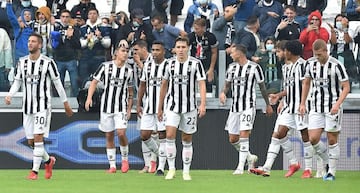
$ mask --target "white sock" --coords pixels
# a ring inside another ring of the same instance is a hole
[[[128,158],[129,146],[128,145],[124,146],[121,146],[120,144],[120,149],[122,160],[126,160],[127,162]]]
[[[45,162],[49,161],[50,157],[48,153],[46,151],[44,147],[44,153],[42,157],[42,160]]]
[[[170,169],[175,169],[175,163],[176,153],[177,151],[176,146],[175,139],[166,139],[166,156],[169,168]]]
[[[317,144],[313,145],[314,150],[316,153],[316,154],[320,156],[323,161],[324,166],[325,165],[329,163],[329,158],[325,144],[321,141],[320,140]]]
[[[240,146],[239,157],[239,161],[237,169],[244,170],[244,166],[246,161],[246,159],[249,153],[249,139],[247,138],[240,138]]]
[[[182,153],[183,167],[183,173],[189,173],[192,160],[193,154],[193,149],[192,142],[188,142],[182,141],[183,149]]]
[[[36,142],[34,143],[33,158],[33,166],[32,170],[38,172],[43,158],[42,158],[44,154],[45,150],[44,147],[44,143],[42,142]]]
[[[143,155],[144,163],[145,166],[149,167],[150,165],[151,151],[145,143],[146,142],[142,141],[142,151]]]
[[[159,139],[159,134],[157,133],[153,133],[152,132],[151,137],[156,143],[158,147],[159,146],[159,142],[160,144]]]
[[[306,170],[312,170],[313,166],[313,162],[312,162],[314,151],[313,147],[310,142],[310,141],[306,142],[303,142],[304,158],[305,165],[304,168]]]
[[[158,170],[160,170],[164,171],[166,160],[166,140],[164,139],[159,139],[159,161]]]
[[[329,145],[329,173],[330,173],[335,176],[336,170],[337,162],[340,156],[340,148],[338,144],[339,143],[335,143],[337,144]]]
[[[316,153],[315,158],[316,156],[317,171],[326,171],[324,170],[325,168],[325,167],[323,163],[322,158],[318,155]]]
[[[110,168],[116,168],[116,148],[108,148],[106,149],[107,155],[107,157],[109,162]]]
[[[240,138],[237,142],[233,143],[231,143],[236,150],[237,151],[239,152],[240,150]]]
[[[158,154],[158,148],[159,148],[157,143],[153,138],[149,138],[148,140],[143,141],[150,151],[156,154]]]
[[[290,141],[287,136],[285,137],[281,139],[280,138],[281,147],[283,148],[283,152],[285,153],[288,158],[291,165],[296,164],[298,164],[298,162],[296,158],[293,150],[292,145],[290,142]]]
[[[276,138],[272,137],[271,142],[268,148],[267,157],[264,165],[263,168],[265,168],[270,171],[277,156],[280,150],[280,140]]]

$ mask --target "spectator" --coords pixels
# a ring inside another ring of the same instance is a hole
[[[154,39],[152,33],[152,28],[150,24],[144,23],[143,18],[145,17],[142,9],[137,8],[133,10],[132,11],[130,15],[130,22],[126,24],[121,28],[117,39],[120,40],[125,39],[128,41],[129,45],[132,44],[139,39],[145,40],[147,42],[148,46],[152,45],[152,43]]]
[[[36,11],[34,27],[34,32],[36,32],[42,36],[43,41],[42,46],[41,53],[47,56],[49,56],[52,54],[50,48],[51,50],[50,41],[50,32],[53,31],[53,25],[51,25],[51,12],[49,8],[45,6],[44,6],[42,7],[41,7]]]
[[[33,29],[34,21],[32,20],[31,11],[27,9],[24,9],[20,17],[17,19],[14,12],[12,8],[12,3],[8,2],[6,9],[8,17],[14,31],[15,43],[15,63],[16,65],[19,59],[19,58],[28,55],[28,48],[27,43],[30,36],[33,32]]]
[[[269,93],[276,93],[280,91],[281,84],[280,83],[281,77],[277,76],[282,73],[281,72],[281,65],[277,63],[276,54],[275,43],[276,43],[275,39],[273,37],[269,37],[265,39],[264,44],[264,48],[258,50],[256,54],[256,55],[260,58],[259,63],[263,70],[265,77],[265,81],[266,89],[267,87]]]
[[[128,12],[130,13],[135,9],[141,9],[143,12],[143,16],[142,18],[143,22],[150,24],[150,17],[152,10],[152,1],[146,0],[129,0],[128,8]]]
[[[112,41],[113,50],[115,50],[119,43],[121,39],[118,39],[118,34],[120,33],[121,29],[121,28],[125,26],[125,24],[129,23],[129,19],[127,15],[124,11],[121,11],[115,14],[116,15],[111,15],[110,18],[110,23],[112,27],[111,38],[111,39],[115,41]]]
[[[292,1],[292,5],[295,7],[297,15],[295,18],[295,19],[300,25],[301,30],[302,30],[307,27],[308,23],[308,18],[310,14],[311,13],[316,10],[317,10],[321,13],[324,11],[327,5],[327,0],[315,0],[317,1],[311,0],[299,0],[295,1]]]
[[[46,2],[46,6],[50,8],[52,14],[56,19],[60,19],[60,13],[61,11],[66,9],[66,3],[69,1],[67,0],[47,0]]]
[[[10,86],[9,80],[8,79],[8,75],[10,70],[13,65],[12,56],[12,51],[11,42],[9,37],[6,31],[2,28],[0,28],[0,91],[5,91],[9,90]]]
[[[223,50],[230,47],[233,40],[235,36],[235,30],[236,32],[235,25],[234,16],[237,12],[237,8],[232,6],[233,5],[229,5],[225,7],[224,11],[224,15],[215,20],[212,26],[212,32],[215,36],[219,43],[218,50]]]
[[[7,5],[6,1],[2,1],[1,3],[0,1],[0,28],[2,28],[7,32],[10,39],[13,40],[14,38],[14,33],[11,25],[6,12],[6,3]]]
[[[13,3],[12,5],[13,5],[12,7],[14,12],[16,16],[17,17],[21,16],[24,9],[26,9],[30,11],[31,13],[31,18],[35,19],[35,14],[38,8],[38,7],[32,5],[32,0],[20,0],[20,4]],[[7,0],[8,2],[10,1],[8,0]]]
[[[188,33],[188,37],[190,45],[190,55],[200,60],[203,66],[207,76],[206,81],[206,92],[212,92],[212,85],[216,86],[215,77],[216,72],[215,65],[217,60],[218,50],[217,45],[218,47],[218,42],[214,34],[206,30],[206,20],[202,18],[199,18],[194,21],[193,26],[194,32]]]
[[[168,24],[168,20],[167,13],[166,11],[169,5],[169,0],[154,0],[154,9],[152,14],[151,17],[152,19],[155,16],[161,16],[163,19],[163,23]]]
[[[247,20],[247,25],[244,29],[237,32],[233,43],[236,44],[242,44],[247,50],[246,55],[248,59],[257,63],[259,62],[260,58],[254,55],[257,50],[260,46],[260,39],[257,34],[258,31],[260,26],[258,18],[256,16],[252,16]],[[226,52],[230,55],[231,47],[226,50]]]
[[[239,31],[246,27],[248,18],[252,15],[253,9],[256,4],[256,2],[259,0],[223,0],[223,7],[226,7],[230,5],[237,8],[237,11],[235,15],[234,23],[236,31]]]
[[[170,6],[170,25],[175,26],[178,20],[178,15],[181,15],[182,14],[182,10],[184,6],[184,0],[169,0],[171,1]]]
[[[318,11],[313,11],[309,16],[308,20],[309,26],[303,30],[300,34],[300,36],[299,40],[304,46],[303,54],[303,58],[306,60],[313,56],[312,45],[317,39],[322,39],[326,42],[328,42],[329,38],[329,34],[325,28],[321,27],[322,20],[321,13]]]
[[[85,21],[82,17],[80,13],[77,13],[74,18],[72,15],[72,17],[74,22],[74,26],[79,28],[84,25],[85,25]]]
[[[77,50],[81,48],[80,41],[80,35],[79,28],[74,27],[72,23],[70,23],[71,19],[71,14],[69,10],[62,10],[60,13],[60,21],[57,21],[54,26],[54,31],[58,34],[55,38],[55,35],[52,36],[53,40],[52,40],[54,52],[54,59],[56,62],[60,74],[60,78],[63,85],[64,85],[65,74],[68,70],[71,84],[71,96],[76,97],[79,91],[78,78],[77,55],[73,53],[77,53]],[[53,44],[58,41],[58,45]]]
[[[360,21],[360,1],[358,0],[348,0],[347,3],[346,8],[346,12],[347,16],[350,21]]]
[[[280,23],[277,27],[275,34],[275,38],[278,40],[295,40],[299,39],[301,29],[299,24],[294,20],[296,15],[296,12],[294,7],[290,5],[287,5],[284,10],[284,14]]]
[[[88,12],[90,9],[91,8],[95,8],[96,10],[96,6],[95,3],[92,3],[91,0],[80,0],[80,3],[74,6],[71,10],[71,14],[72,18],[76,18],[76,16],[81,15],[81,18],[85,21],[87,21],[88,17]]]
[[[188,34],[192,31],[191,27],[192,28],[194,20],[198,18],[202,18],[206,19],[206,24],[207,30],[208,32],[211,28],[210,24],[213,23],[214,19],[219,16],[219,12],[217,7],[215,4],[208,0],[197,0],[194,4],[189,7],[186,18],[184,24],[184,29]]]
[[[282,6],[278,1],[270,0],[266,0],[259,2],[257,6],[256,4],[253,11],[253,15],[255,15],[259,18],[260,26],[259,32],[260,36],[260,38],[262,41],[266,38],[270,36],[274,36],[276,29],[280,22],[280,17],[283,13],[284,12]]]
[[[341,14],[337,14],[335,18],[334,25],[328,25],[331,26],[331,35],[330,40],[331,46],[330,55],[338,60],[343,63],[348,73],[349,77],[350,84],[354,81],[358,79],[357,67],[353,52],[353,43],[354,31],[350,29],[349,28],[349,21],[347,17]]]
[[[180,36],[185,36],[188,34],[184,31],[179,29],[178,28],[168,24],[163,23],[163,18],[160,16],[154,16],[151,20],[151,21],[153,28],[153,35],[155,40],[158,40],[163,42],[164,43],[165,53],[165,57],[168,58],[172,57],[172,48],[174,47],[176,38]]]
[[[81,55],[78,68],[79,72],[80,83],[83,83],[89,78],[90,74],[94,73],[100,64],[106,60],[106,49],[110,48],[111,44],[110,34],[111,32],[111,27],[107,26],[101,26],[101,21],[98,17],[98,10],[92,7],[88,11],[88,19],[85,25],[80,28],[81,35],[80,39],[81,47],[83,48],[81,51]]]

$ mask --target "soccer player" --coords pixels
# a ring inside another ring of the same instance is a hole
[[[300,114],[304,115],[306,111],[305,103],[309,92],[311,93],[311,106],[309,114],[309,124],[308,129],[310,141],[313,146],[316,153],[322,158],[325,157],[320,154],[326,154],[326,147],[320,140],[321,135],[324,130],[327,134],[328,144],[329,169],[326,175],[322,176],[324,180],[335,180],[337,160],[340,158],[340,148],[338,144],[338,138],[341,130],[342,114],[342,104],[350,90],[350,86],[348,76],[344,65],[336,59],[328,55],[327,45],[325,41],[319,39],[314,42],[313,47],[314,57],[308,60],[308,65],[306,69],[305,78],[303,82],[303,90],[299,110]],[[310,92],[310,84],[313,86]]]
[[[154,154],[159,156],[159,165],[155,175],[163,176],[166,159],[165,148],[165,139],[166,135],[165,130],[165,125],[164,121],[158,121],[157,117],[159,101],[160,97],[160,88],[163,75],[164,75],[165,67],[167,65],[167,61],[165,58],[165,51],[164,44],[160,41],[155,40],[152,45],[152,59],[145,62],[141,77],[140,78],[140,84],[138,94],[138,99],[142,99],[145,95],[144,105],[142,100],[137,100],[137,112],[139,117],[141,117],[141,124],[140,126],[142,143],[146,145],[149,150]],[[159,135],[159,144],[151,137],[152,133],[157,131]]]
[[[135,41],[132,48],[133,48],[133,57],[135,64],[134,66],[133,64],[134,76],[134,83],[136,83],[136,87],[139,91],[141,73],[142,73],[144,65],[147,63],[152,62],[153,58],[152,59],[152,54],[148,52],[148,45],[146,41],[144,40],[139,40]],[[145,144],[146,136],[142,141],[142,150],[144,162],[144,168],[138,172],[141,173],[154,173],[156,170],[156,165],[157,155],[153,150],[151,146],[150,148]],[[141,116],[138,116],[137,118],[139,129],[141,129],[140,124],[141,126]],[[156,142],[157,144],[157,134],[155,131],[152,136],[153,138]],[[137,102],[143,102],[141,101],[145,99],[142,97],[143,98],[138,98]]]
[[[259,64],[249,61],[246,57],[246,48],[238,43],[232,48],[230,56],[231,56],[234,62],[228,67],[226,74],[225,84],[219,98],[223,105],[226,101],[226,94],[232,85],[232,104],[225,128],[229,134],[229,141],[239,153],[239,162],[237,168],[233,173],[235,175],[240,175],[244,173],[244,166],[247,159],[248,161],[249,168],[252,168],[257,159],[257,156],[253,155],[249,152],[249,138],[255,118],[256,110],[255,105],[256,99],[255,82],[259,85],[261,93],[266,103],[266,111],[267,115],[271,115],[273,111],[268,98],[265,85],[263,72]]]
[[[102,63],[94,74],[93,79],[88,90],[88,96],[85,104],[85,108],[88,112],[90,106],[92,105],[92,97],[96,89],[96,87],[99,81],[103,82],[105,86],[101,100],[100,115],[100,122],[99,129],[103,132],[105,132],[106,140],[106,148],[107,156],[109,161],[110,167],[107,171],[107,173],[116,173],[116,150],[114,140],[114,131],[116,130],[119,139],[121,156],[122,160],[121,166],[121,170],[124,174],[129,171],[128,154],[129,150],[128,141],[126,134],[127,122],[130,117],[133,100],[133,72],[130,66],[127,65],[128,48],[128,44],[121,44],[115,52],[115,60]]]
[[[166,116],[166,152],[169,170],[165,178],[167,180],[172,180],[175,176],[175,171],[176,145],[175,141],[177,128],[182,131],[182,139],[183,149],[182,153],[183,167],[183,180],[191,180],[190,169],[193,153],[192,136],[197,130],[197,116],[202,117],[206,114],[206,92],[205,83],[206,75],[201,62],[193,57],[188,57],[189,47],[189,40],[184,37],[178,37],[175,42],[175,49],[176,57],[169,59],[168,64],[165,69],[165,73],[162,81],[160,93],[160,100],[158,108],[158,117],[159,121],[163,121],[163,108],[165,99],[165,95],[167,92],[167,100],[166,98],[167,107],[165,112]],[[200,104],[197,112],[196,93],[195,84],[198,81],[200,94]]]
[[[301,178],[311,178],[311,167],[310,167],[312,160],[308,155],[314,150],[309,140],[308,132],[307,128],[308,124],[308,118],[307,114],[302,117],[298,114],[298,111],[301,100],[302,82],[304,78],[306,61],[300,57],[302,53],[302,44],[296,40],[285,42],[285,56],[287,63],[283,67],[283,90],[276,94],[269,94],[270,98],[275,102],[282,98],[283,98],[279,106],[278,111],[279,114],[276,122],[267,154],[267,158],[265,162],[264,166],[254,169],[250,169],[250,172],[259,175],[270,176],[270,171],[275,160],[279,152],[281,146],[290,162],[289,170],[285,175],[285,177],[290,177],[297,171],[300,169],[300,165],[294,154],[291,142],[288,138],[288,134],[291,129],[295,129],[301,132],[303,142],[305,159],[305,169]]]
[[[66,94],[61,82],[59,74],[55,62],[41,53],[43,41],[41,35],[34,33],[29,36],[28,43],[29,55],[26,56],[19,59],[17,70],[13,83],[8,94],[5,98],[5,102],[7,105],[11,104],[12,97],[19,89],[22,85],[23,91],[23,125],[28,143],[33,149],[33,167],[27,178],[30,180],[37,180],[40,166],[43,160],[45,163],[45,178],[49,180],[52,176],[52,170],[56,160],[54,156],[49,156],[44,147],[44,137],[48,138],[49,134],[51,117],[51,96],[50,92],[51,88],[51,81],[53,82],[62,102],[64,103],[65,112],[68,117],[72,116],[73,112],[67,100]]]

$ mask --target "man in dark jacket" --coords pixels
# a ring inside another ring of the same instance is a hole
[[[234,44],[240,44],[244,46],[247,50],[246,55],[247,58],[252,61],[258,63],[260,59],[254,55],[260,45],[260,40],[256,33],[257,33],[258,30],[260,25],[258,20],[256,16],[252,16],[247,20],[247,25],[244,29],[239,31],[236,35],[234,42]]]
[[[60,21],[55,23],[54,28],[54,32],[52,32],[52,46],[54,50],[54,59],[56,62],[60,75],[61,80],[64,86],[64,81],[66,70],[70,73],[69,74],[71,85],[71,96],[77,96],[79,88],[78,83],[78,78],[77,55],[73,53],[77,53],[77,50],[81,48],[80,41],[80,33],[78,28],[73,26],[70,22],[71,18],[71,14],[70,11],[65,9],[60,12]]]
[[[74,6],[71,10],[71,14],[72,18],[76,18],[76,16],[80,14],[82,19],[85,21],[88,19],[88,12],[90,8],[96,8],[96,7],[95,3],[89,2],[92,0],[80,0],[80,2],[79,4]]]

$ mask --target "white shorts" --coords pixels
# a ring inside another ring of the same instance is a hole
[[[339,109],[338,113],[334,115],[332,115],[329,113],[319,113],[312,111],[310,111],[309,116],[309,130],[314,129],[322,128],[327,132],[337,132],[341,130],[341,126],[342,120],[343,110],[341,109]]]
[[[193,110],[193,111],[185,113],[176,113],[171,111],[167,111],[166,114],[166,118],[165,125],[168,126],[176,127],[177,128],[186,134],[192,134],[196,132],[197,130],[197,110]]]
[[[256,109],[255,108],[252,108],[245,110],[242,112],[230,112],[225,126],[225,130],[227,130],[229,134],[239,135],[240,133],[240,131],[251,130],[253,129],[253,125],[255,118],[256,113]]]
[[[127,113],[122,112],[116,113],[107,113],[101,112],[100,117],[100,122],[99,129],[104,132],[111,132],[115,130],[116,129],[126,129],[128,120],[127,119]]]
[[[164,131],[166,130],[165,125],[165,121],[166,119],[164,115],[163,117],[163,121],[160,122],[158,119],[157,114],[143,114],[142,117],[140,125],[140,130],[145,130],[160,131]]]
[[[293,114],[285,112],[282,113],[278,115],[274,130],[276,133],[278,130],[278,126],[280,125],[288,127],[290,129],[295,129],[299,131],[304,129],[308,127],[308,114],[305,114],[304,117],[303,117],[298,114]]]
[[[47,138],[49,135],[50,126],[51,120],[51,109],[48,109],[41,112],[36,113],[32,114],[23,114],[23,126],[25,130],[26,138],[29,139],[34,139],[34,134],[43,134],[43,136]]]

